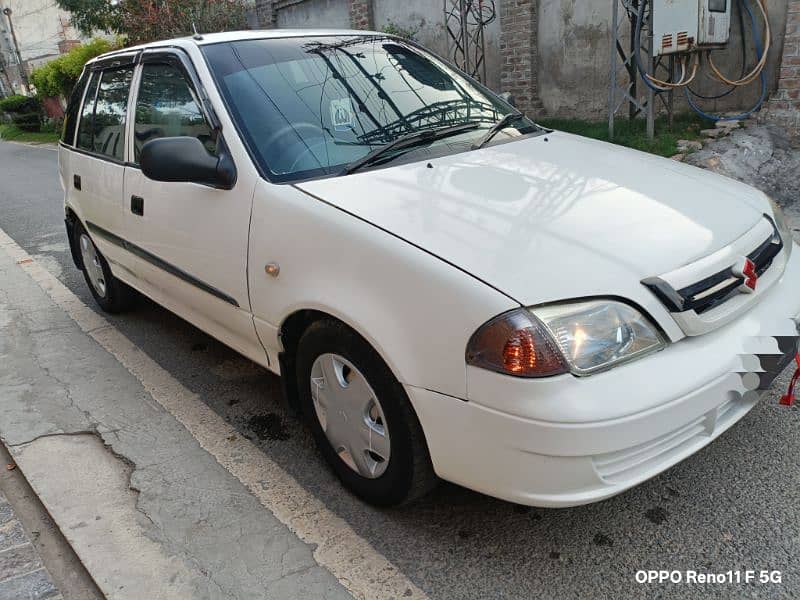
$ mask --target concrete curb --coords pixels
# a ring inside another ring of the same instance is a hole
[[[106,449],[100,438],[92,433],[42,436],[27,444],[14,447],[9,451],[31,486],[105,597],[122,600],[147,598],[172,600],[196,598],[196,590],[192,584],[193,574],[177,557],[166,554],[162,546],[153,541],[139,522],[140,513],[136,510],[136,493],[129,488],[130,468]]]
[[[141,351],[101,316],[93,312],[0,229],[0,273],[8,284],[0,287],[0,386],[5,398],[0,404],[0,434],[70,543],[103,592],[111,599],[146,598],[344,598],[424,600],[428,596],[347,524],[280,467]],[[144,577],[161,585],[159,590],[131,588]],[[117,493],[104,499],[102,489],[116,487]],[[126,584],[119,569],[133,574]],[[98,489],[92,477],[104,481]]]

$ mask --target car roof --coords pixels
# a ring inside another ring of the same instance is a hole
[[[185,47],[193,45],[201,46],[225,42],[258,39],[271,39],[297,37],[344,36],[356,35],[361,36],[386,36],[390,34],[373,31],[341,29],[266,29],[262,30],[248,30],[211,33],[157,41],[117,50],[100,55],[89,61],[89,63],[100,61],[109,57],[153,48],[166,47]]]

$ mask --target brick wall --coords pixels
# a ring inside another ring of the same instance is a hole
[[[766,120],[791,129],[794,134],[800,134],[800,0],[788,0],[788,11],[786,29],[777,90],[771,97],[766,107]]]
[[[372,0],[349,0],[350,4],[350,24],[353,29],[368,30],[374,29],[374,20]]]
[[[260,28],[273,28],[276,26],[277,18],[277,12],[274,5],[276,4],[275,0],[256,0],[254,9],[255,17],[255,27]]]
[[[522,111],[530,115],[534,115],[542,111],[542,105],[538,95],[538,23],[537,14],[538,4],[537,0],[504,0],[499,7],[501,34],[500,48],[501,58],[501,92],[510,92],[517,107]]]
[[[277,14],[279,9],[295,4],[300,4],[303,0],[255,0],[251,14],[252,26],[262,28],[273,28],[277,26]],[[374,16],[372,0],[337,0],[349,3],[350,26],[354,29],[370,30],[374,28]],[[321,23],[321,28],[326,25]]]

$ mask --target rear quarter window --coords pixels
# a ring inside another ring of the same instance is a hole
[[[87,150],[91,150],[92,146],[92,133],[95,104],[100,73],[98,70],[91,74],[79,119],[77,142],[77,147]]]

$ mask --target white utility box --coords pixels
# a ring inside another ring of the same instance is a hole
[[[697,39],[699,16],[699,3],[702,4],[704,0],[650,0],[652,20],[653,42],[653,52],[655,56],[688,51],[694,47]]]
[[[731,24],[731,3],[737,0],[700,0],[699,5],[699,22],[697,44],[702,47],[713,46],[718,46],[727,44],[729,40]]]
[[[725,45],[729,39],[731,15],[731,2],[736,0],[651,0],[652,21],[654,56],[697,50],[713,46]]]

